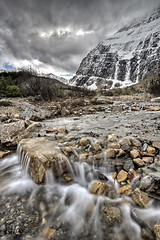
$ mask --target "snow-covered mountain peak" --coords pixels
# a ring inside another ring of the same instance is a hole
[[[84,86],[93,89],[95,89],[101,86],[108,88],[120,87],[124,87],[132,84],[137,83],[145,78],[149,75],[154,74],[160,69],[160,7],[151,14],[149,14],[144,18],[136,22],[130,26],[121,29],[111,37],[107,38],[96,46],[87,56],[81,63],[76,75],[71,81],[72,84],[80,86]]]

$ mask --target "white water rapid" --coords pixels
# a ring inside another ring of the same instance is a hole
[[[109,239],[110,226],[104,221],[104,208],[107,206],[115,206],[119,208],[122,216],[122,220],[112,228],[114,236],[121,235],[123,240],[142,240],[141,233],[141,222],[148,224],[148,229],[152,228],[155,223],[158,219],[160,215],[160,208],[154,207],[151,201],[147,209],[140,209],[134,205],[129,197],[120,197],[118,193],[118,183],[112,179],[112,173],[108,172],[104,167],[96,168],[83,162],[73,162],[69,164],[70,174],[72,177],[72,182],[64,183],[55,178],[51,169],[46,172],[46,180],[44,185],[39,185],[35,184],[28,173],[28,171],[30,160],[28,156],[24,154],[20,146],[19,146],[16,154],[6,157],[0,161],[0,181],[1,195],[9,196],[12,195],[17,194],[23,198],[24,194],[29,194],[27,206],[32,206],[40,193],[41,199],[45,199],[46,209],[44,210],[45,207],[41,207],[42,217],[46,216],[45,225],[53,224],[55,216],[62,226],[65,222],[70,230],[70,239]],[[106,196],[98,196],[90,193],[89,189],[93,181],[95,181],[97,174],[101,174],[104,178],[103,182],[107,183],[114,192],[116,196],[114,199]],[[88,237],[78,237],[85,233]],[[37,239],[45,239],[38,235]],[[37,205],[41,206],[42,202],[39,204],[37,199]],[[95,233],[89,237],[90,232]],[[50,210],[46,210],[50,205]],[[61,239],[57,237],[52,239]]]

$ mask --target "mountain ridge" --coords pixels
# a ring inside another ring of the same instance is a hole
[[[70,81],[70,83],[77,86],[86,87],[94,90],[98,88],[102,88],[111,89],[116,87],[120,87],[122,88],[139,82],[151,75],[154,75],[160,68],[160,8],[158,8],[146,17],[134,23],[127,27],[121,29],[113,35],[98,44],[95,48],[91,50],[88,54],[82,61],[78,70],[76,74]]]

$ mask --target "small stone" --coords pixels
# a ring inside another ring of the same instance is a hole
[[[149,198],[147,194],[148,193],[146,193],[142,191],[138,188],[137,188],[131,193],[131,197],[134,202],[140,207],[145,208],[149,202]]]
[[[140,176],[138,175],[140,174],[136,173],[138,172],[133,169],[129,171],[128,174],[128,179],[133,182],[135,182],[139,181]]]
[[[69,182],[73,179],[72,178],[69,174],[65,174],[63,175],[65,180],[68,182]]]
[[[113,179],[116,179],[117,175],[117,173],[115,171],[112,176]]]
[[[118,153],[117,156],[118,158],[126,155],[126,152],[124,150],[120,149],[118,149]]]
[[[45,240],[49,240],[53,238],[56,232],[56,231],[57,230],[48,227],[44,228],[41,235],[42,235],[42,238],[43,236]]]
[[[117,207],[106,207],[104,210],[104,214],[105,220],[108,225],[114,225],[116,223],[120,223],[121,221],[121,212],[119,208]]]
[[[88,139],[84,138],[81,138],[80,141],[80,145],[83,146],[87,146],[89,143]]]
[[[111,143],[113,144],[109,144],[109,148],[118,149],[120,149],[120,144],[116,143]]]
[[[1,151],[0,152],[0,159],[5,157],[6,156],[10,154],[10,151],[5,152]]]
[[[160,111],[160,107],[158,106],[150,106],[149,109],[151,111]]]
[[[160,219],[154,227],[154,231],[156,238],[156,240],[160,240]]]
[[[59,128],[55,130],[59,133],[67,133],[67,130],[64,128]]]
[[[120,182],[118,183],[126,181],[127,179],[127,177],[128,173],[126,171],[122,170],[118,173],[117,177],[117,181]]]
[[[130,138],[131,145],[132,145],[136,147],[140,147],[142,145],[140,141],[138,139],[134,138]]]
[[[143,157],[142,160],[146,166],[147,165],[153,163],[153,157]]]
[[[126,151],[130,150],[131,144],[131,142],[129,138],[125,137],[123,138],[119,141],[119,145],[120,144],[122,150]]]
[[[156,153],[156,149],[154,147],[148,146],[147,151],[148,153],[152,154]]]
[[[134,150],[130,151],[130,156],[134,159],[138,157],[139,157],[139,151],[136,149],[132,149]]]
[[[108,135],[107,141],[112,142],[116,142],[118,139],[118,137],[114,134],[110,134],[112,135]]]
[[[97,161],[98,160],[104,159],[104,157],[103,153],[99,153],[99,154],[94,155],[94,157]]]
[[[69,147],[65,147],[65,151],[69,153],[70,153],[74,152],[71,150],[73,149]]]
[[[160,141],[154,141],[152,144],[153,147],[160,149]]]
[[[132,169],[134,169],[134,166],[133,161],[128,159],[128,160],[125,161],[123,165],[123,169],[128,172],[129,171]]]
[[[132,190],[132,186],[130,185],[126,185],[119,188],[119,193],[123,195],[128,195],[126,196],[130,195],[130,194]]]
[[[90,186],[89,189],[90,193],[98,195],[106,195],[107,191],[108,193],[109,188],[107,184],[100,181],[96,181],[98,180],[94,181],[93,181]]]
[[[143,157],[154,157],[154,154],[153,154],[146,152],[140,152],[140,155]]]
[[[141,167],[145,166],[145,165],[142,159],[140,158],[135,158],[137,159],[133,159],[133,162],[139,167]]]
[[[46,129],[46,133],[51,133],[55,131],[55,129],[50,127]]]
[[[115,158],[116,154],[114,150],[115,149],[107,149],[105,152],[106,159],[107,158]]]
[[[87,159],[88,155],[88,153],[83,153],[82,154],[81,153],[79,157],[81,158],[79,159]]]
[[[97,152],[100,151],[102,150],[100,149],[102,149],[100,145],[96,143],[92,143],[91,146],[93,150]]]

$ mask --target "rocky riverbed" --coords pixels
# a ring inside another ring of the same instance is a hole
[[[159,186],[160,180],[160,100],[142,97],[100,98],[89,99],[79,105],[77,100],[76,110],[72,107],[72,113],[59,117],[53,116],[53,103],[47,103],[46,108],[35,105],[28,100],[13,108],[10,115],[5,107],[1,108],[0,138],[1,142],[0,161],[0,186],[1,190],[0,227],[0,239],[53,239],[57,240],[64,239],[109,239],[121,240],[144,239],[160,239],[160,190]],[[41,113],[39,108],[43,109]],[[22,105],[21,110],[18,108]],[[15,153],[18,144],[18,149]]]

